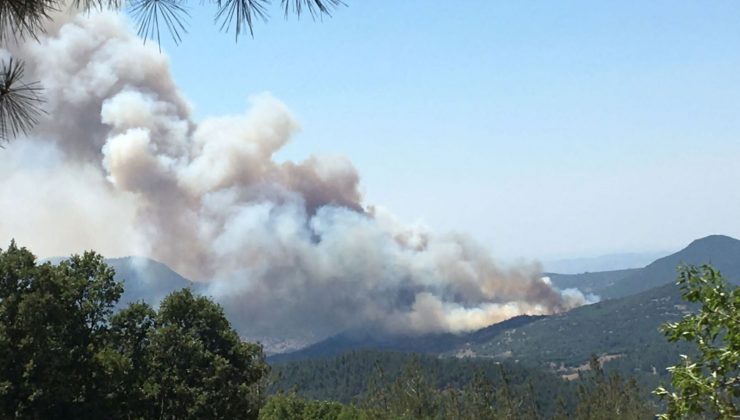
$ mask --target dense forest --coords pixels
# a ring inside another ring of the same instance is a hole
[[[570,381],[550,372],[516,363],[500,363],[490,359],[474,359],[440,358],[436,356],[384,351],[355,351],[327,359],[315,359],[274,365],[271,374],[270,392],[281,396],[280,402],[291,404],[304,398],[308,400],[329,400],[377,410],[387,406],[375,407],[378,401],[392,401],[397,405],[385,414],[393,416],[410,408],[404,405],[411,402],[392,400],[411,382],[425,388],[424,394],[429,396],[431,406],[426,409],[442,413],[440,418],[454,418],[469,409],[466,398],[481,399],[483,395],[470,396],[476,393],[488,395],[491,406],[505,406],[528,407],[530,417],[551,418],[560,412],[573,414],[578,410],[584,410],[586,390],[595,390],[592,385],[583,389],[583,383],[602,386],[607,385],[619,390],[620,406],[625,406],[628,400],[636,405],[634,409],[643,412],[655,412],[654,402],[647,399],[634,381],[621,379],[618,373],[607,375],[596,358],[592,363],[593,370],[585,370],[577,380]],[[444,410],[454,410],[454,414]]]
[[[350,370],[351,374],[329,369],[330,375],[309,382],[328,383],[337,390],[358,386],[354,382],[336,383],[335,377],[346,378],[367,375],[362,362],[375,360],[367,387],[350,403],[330,402],[302,397],[295,392],[280,392],[270,398],[260,413],[261,419],[307,418],[356,419],[471,419],[504,418],[538,419],[545,418],[565,419],[624,418],[637,419],[653,417],[657,409],[652,403],[642,398],[634,380],[625,380],[617,374],[607,375],[601,368],[597,358],[593,360],[589,371],[573,382],[567,382],[555,376],[516,366],[506,366],[492,362],[445,360],[413,355],[364,353],[349,355],[338,362],[335,367]],[[291,374],[304,379],[309,378],[294,368],[278,370],[283,375]],[[309,368],[309,373],[322,371]]]

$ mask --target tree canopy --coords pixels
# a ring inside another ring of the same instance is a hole
[[[0,253],[0,418],[256,418],[264,398],[264,378],[268,370],[260,345],[242,342],[225,317],[222,308],[207,298],[195,296],[187,289],[174,292],[164,299],[158,311],[144,303],[134,303],[114,314],[113,309],[123,290],[122,284],[114,279],[114,272],[97,253],[91,252],[72,257],[58,265],[38,264],[31,252],[12,243],[7,250]]]

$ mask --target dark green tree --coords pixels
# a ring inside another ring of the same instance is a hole
[[[259,417],[260,420],[278,420],[291,419],[314,420],[334,420],[345,419],[347,420],[364,418],[360,410],[351,405],[344,405],[338,402],[309,400],[293,394],[285,395],[281,394],[270,397],[264,407],[260,410]]]
[[[92,252],[73,257],[57,266],[49,264],[36,265],[35,258],[30,252],[11,243],[8,249],[0,254],[0,376],[0,398],[2,402],[2,417],[56,418],[100,414],[104,403],[100,393],[108,381],[105,372],[109,320],[114,304],[122,293],[122,285],[113,279],[113,270],[104,263],[102,257]]]
[[[135,303],[114,314],[112,310],[123,292],[122,284],[114,280],[114,273],[101,256],[92,252],[72,257],[58,265],[38,264],[31,252],[12,243],[7,250],[0,253],[0,418],[139,418],[256,418],[264,399],[263,380],[268,370],[261,346],[242,341],[226,319],[221,308],[207,298],[195,296],[187,289],[173,293],[164,299],[158,312],[144,303]]]
[[[155,332],[157,312],[146,303],[134,303],[113,315],[111,322],[110,352],[107,356],[107,373],[110,379],[106,391],[111,412],[116,411],[127,414],[131,418],[145,418],[152,415],[155,411],[155,405],[145,392],[145,385],[151,376],[150,349],[151,337]]]
[[[400,373],[391,384],[387,384],[381,366],[376,367],[377,376],[371,379],[368,391],[361,406],[370,418],[423,419],[429,419],[437,417],[443,403],[439,395],[439,391],[434,386],[425,372],[417,355],[413,355]]]
[[[144,385],[146,396],[155,402],[157,412],[166,413],[166,418],[180,419],[191,418],[257,418],[259,409],[264,401],[264,385],[261,380],[269,370],[260,345],[242,342],[225,317],[222,308],[207,298],[194,296],[190,290],[184,289],[170,295],[162,301],[156,321],[156,327],[149,336],[149,368],[151,372]]]
[[[654,412],[652,408],[641,396],[639,388],[633,378],[625,381],[618,373],[606,374],[598,358],[594,354],[589,363],[589,372],[581,375],[578,393],[578,399],[574,418],[586,420],[595,419],[650,419],[654,417]]]
[[[737,418],[740,414],[740,287],[731,288],[718,271],[708,265],[699,267],[691,266],[683,266],[679,268],[678,284],[686,301],[702,305],[697,313],[686,316],[681,321],[666,324],[663,329],[669,341],[674,342],[681,340],[695,343],[698,349],[698,357],[694,360],[683,354],[681,363],[669,368],[672,378],[673,392],[661,386],[654,392],[667,403],[667,412],[660,416],[665,419],[678,418],[694,415],[706,415],[724,419]]]

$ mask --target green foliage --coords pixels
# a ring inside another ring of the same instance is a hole
[[[281,394],[269,398],[264,407],[260,410],[259,417],[260,420],[273,420],[296,419],[314,420],[355,419],[364,418],[359,409],[351,405],[344,405],[337,402],[308,400],[293,394],[285,395]]]
[[[260,378],[268,372],[260,346],[242,342],[231,328],[220,307],[205,297],[196,297],[187,288],[170,295],[162,302],[157,319],[156,328],[149,335],[150,342],[149,351],[150,374],[144,385],[145,391],[150,398],[155,401],[159,411],[171,413],[172,418],[256,418],[263,396]]]
[[[510,371],[502,365],[488,362],[495,367],[495,376],[483,369],[476,370],[463,386],[438,386],[435,377],[440,376],[429,368],[427,357],[415,355],[405,359],[407,364],[394,376],[387,373],[380,362],[374,365],[375,374],[369,379],[366,392],[352,403],[341,405],[324,401],[312,401],[300,396],[294,391],[287,395],[281,393],[271,397],[260,415],[261,419],[297,419],[310,418],[333,419],[343,418],[350,419],[540,419],[548,418],[565,419],[641,419],[653,418],[653,406],[641,398],[639,389],[634,380],[624,381],[618,374],[606,375],[595,358],[589,372],[576,381],[578,392],[569,392],[576,388],[561,380],[560,396],[548,394],[546,399],[551,405],[544,407],[541,403],[542,386],[535,381],[528,381],[522,384],[515,367]],[[354,353],[355,358],[363,353]],[[310,416],[320,411],[320,415]]]
[[[0,376],[0,408],[3,417],[76,417],[82,413],[99,412],[104,404],[99,392],[106,386],[107,342],[113,304],[123,291],[121,285],[113,280],[113,271],[104,264],[102,257],[91,252],[76,256],[58,266],[47,264],[36,266],[34,255],[12,243],[7,251],[0,255]]]
[[[442,407],[443,400],[437,390],[424,372],[418,357],[413,356],[402,372],[390,386],[382,387],[376,387],[366,396],[362,406],[369,414],[371,418],[422,419],[434,418],[439,412]],[[381,376],[383,371],[378,371]]]
[[[558,394],[563,394],[569,404],[575,397],[575,387],[555,374],[519,363],[507,362],[500,364],[493,360],[485,358],[442,358],[430,355],[416,355],[400,352],[365,350],[348,352],[335,357],[295,361],[273,365],[271,393],[287,393],[293,391],[306,398],[321,400],[333,400],[345,403],[366,400],[370,395],[384,396],[385,392],[375,392],[391,386],[407,369],[412,360],[419,365],[425,381],[438,390],[463,390],[478,376],[483,375],[495,390],[504,389],[504,378],[511,393],[522,398],[528,394],[531,380],[534,393],[534,402],[543,413],[552,413]],[[501,375],[502,367],[506,373],[505,378]],[[376,403],[383,404],[383,400]]]
[[[196,297],[187,289],[172,293],[163,301],[158,312],[144,303],[135,303],[114,314],[113,309],[123,291],[122,284],[114,280],[114,271],[104,263],[102,257],[92,252],[72,257],[56,266],[49,263],[37,265],[31,252],[12,243],[5,252],[0,252],[0,418],[256,418],[264,397],[262,378],[268,373],[261,346],[241,341],[226,319],[220,306],[203,297]]]
[[[634,378],[624,381],[618,373],[607,375],[604,371],[597,357],[593,355],[589,365],[589,373],[582,376],[578,392],[578,400],[574,418],[583,420],[598,419],[650,419],[654,417],[654,410],[646,401],[641,398],[640,391]]]
[[[669,341],[674,342],[681,340],[695,343],[698,349],[698,355],[695,359],[683,354],[681,363],[669,368],[672,378],[673,393],[663,387],[656,389],[655,393],[667,402],[667,412],[660,417],[667,419],[684,417],[690,415],[707,414],[719,418],[735,418],[740,415],[738,405],[740,398],[740,287],[730,288],[719,272],[710,266],[706,265],[700,267],[690,266],[682,266],[679,271],[678,284],[686,301],[702,304],[699,312],[685,317],[678,322],[669,323],[664,326],[664,331]]]

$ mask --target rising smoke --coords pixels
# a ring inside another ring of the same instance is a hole
[[[473,330],[521,313],[550,314],[583,304],[587,300],[578,290],[559,291],[542,279],[537,264],[501,269],[483,247],[463,235],[435,234],[424,227],[404,226],[383,210],[365,205],[359,192],[359,175],[347,158],[313,156],[302,162],[277,162],[273,157],[300,127],[284,104],[267,93],[253,96],[246,114],[193,121],[188,103],[172,81],[165,56],[130,33],[125,23],[115,14],[100,13],[87,17],[67,17],[39,39],[13,48],[12,54],[25,59],[30,73],[46,86],[48,117],[32,138],[15,140],[0,162],[1,234],[6,241],[13,237],[46,255],[76,252],[89,247],[116,255],[135,254],[157,258],[192,280],[204,282],[206,291],[222,304],[238,329],[247,337],[321,337],[348,328],[371,326],[406,333]]]

